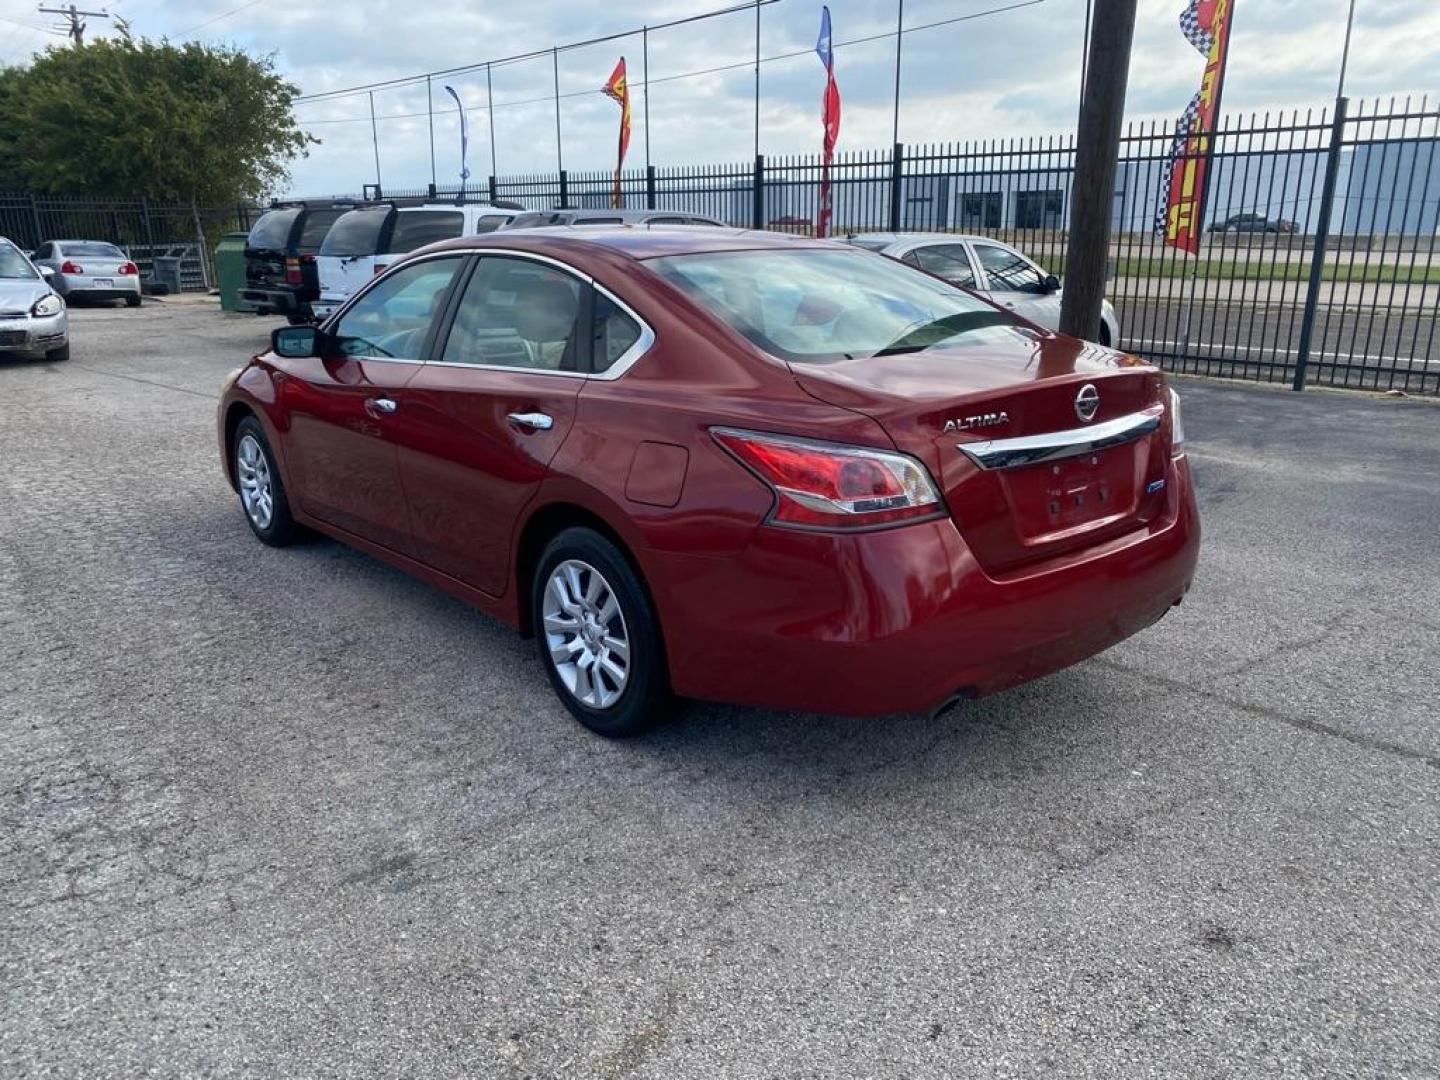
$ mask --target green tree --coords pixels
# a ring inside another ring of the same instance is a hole
[[[123,29],[120,37],[96,40],[82,47],[52,47],[29,67],[0,70],[0,188],[54,194],[138,196],[215,205],[260,199],[277,190],[288,178],[287,164],[316,141],[298,128],[291,110],[297,88],[277,75],[271,58],[255,58],[237,49],[134,39]]]

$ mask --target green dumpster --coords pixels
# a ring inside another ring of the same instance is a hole
[[[225,311],[248,311],[253,309],[240,302],[240,292],[246,285],[245,251],[248,233],[243,232],[232,232],[224,235],[216,249],[214,261],[220,296],[221,309]]]

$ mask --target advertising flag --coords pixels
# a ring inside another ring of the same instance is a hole
[[[1233,0],[1192,0],[1180,16],[1180,27],[1187,40],[1207,59],[1200,88],[1177,123],[1176,132],[1167,161],[1168,181],[1161,188],[1161,202],[1156,213],[1155,231],[1166,244],[1198,255],[1207,172],[1227,58]]]
[[[612,195],[612,207],[619,208],[624,204],[621,183],[622,170],[629,143],[631,110],[626,74],[626,64],[623,55],[603,88],[603,92],[618,103],[621,109],[617,162]]]
[[[830,170],[841,122],[841,103],[834,70],[831,18],[828,6],[823,6],[821,24],[815,50],[826,71],[826,85],[822,101],[823,151],[816,236],[822,238],[829,235],[833,209]]]
[[[468,166],[468,121],[466,112],[458,94],[452,86],[446,84],[443,88],[453,98],[459,110],[461,137],[461,166],[460,175],[462,188],[471,175]]]

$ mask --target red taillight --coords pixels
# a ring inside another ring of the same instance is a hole
[[[285,280],[287,284],[298,285],[302,283],[302,274],[299,260],[295,258],[287,258],[285,264]]]
[[[943,512],[938,493],[921,463],[903,454],[732,429],[712,428],[712,437],[775,491],[776,503],[767,521],[778,524],[825,529],[864,528],[935,516]]]
[[[64,260],[59,271],[63,274],[83,274],[83,267],[69,260]]]
[[[134,262],[125,262],[119,267],[118,274],[121,276],[132,276],[138,274],[138,268]]]

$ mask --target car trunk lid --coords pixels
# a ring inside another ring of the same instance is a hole
[[[880,423],[898,448],[922,460],[939,484],[957,526],[985,570],[1001,574],[1103,542],[1148,523],[1162,513],[1170,437],[1164,381],[1157,369],[1108,349],[1023,326],[998,328],[983,341],[895,354],[791,366],[801,386],[814,397],[869,415]]]

